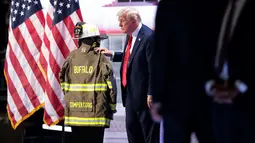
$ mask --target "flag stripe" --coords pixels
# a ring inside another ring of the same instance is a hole
[[[44,15],[43,11],[38,11],[36,14],[36,16],[38,17],[37,21],[38,19],[43,27],[45,26],[45,22]],[[38,28],[36,29],[41,30],[42,30],[44,29]]]
[[[44,48],[43,42],[42,42],[44,34],[44,29],[45,23],[43,19],[38,19],[38,16],[44,16],[42,12],[38,12],[37,14],[30,17],[30,20],[26,21],[26,25],[29,31],[28,36],[30,36],[29,33],[32,33],[31,36],[33,38],[32,42],[27,42],[32,44],[33,43],[37,44],[36,47],[38,50],[42,50],[39,52],[41,53],[39,57],[39,65],[40,65],[42,69],[40,69],[44,77],[46,77],[46,68],[45,63],[47,63],[45,57],[46,56],[43,56],[42,48]],[[42,82],[45,83],[45,81]],[[44,83],[43,85],[45,86]],[[43,96],[38,96],[41,97]],[[31,47],[30,45],[29,47]],[[31,22],[32,21],[34,22]],[[37,62],[37,59],[36,60]]]
[[[52,19],[50,14],[47,14],[46,21],[48,22],[46,23],[49,29],[53,28],[52,27]],[[52,34],[51,32],[50,34]]]
[[[47,86],[47,89],[46,89],[49,100],[49,101],[55,110],[58,116],[61,117],[65,114],[64,113],[63,107],[58,97],[55,93],[51,86]],[[47,84],[47,85],[51,85],[48,81]],[[50,77],[50,75],[46,75],[49,77]],[[50,70],[50,68],[47,69]]]
[[[48,66],[47,59],[49,58],[49,54],[50,42],[48,38],[46,33],[45,32],[43,42],[41,50],[40,60],[40,64],[42,67],[45,78],[48,78],[46,77],[47,73],[47,70]]]
[[[9,65],[8,67],[4,67],[7,69],[6,76],[6,77],[8,81],[7,83],[8,89],[10,92],[9,96],[10,95],[11,95],[16,106],[17,106],[18,110],[22,117],[24,117],[27,113],[28,115],[28,112],[24,105],[22,100],[21,99],[21,98],[18,93],[20,93],[15,89],[17,89],[14,85],[11,78],[10,77],[9,73],[10,69]],[[10,65],[10,63],[8,63],[8,59],[6,59],[8,64]]]
[[[72,13],[74,14],[70,15],[70,22],[71,20],[73,24],[75,25],[77,23],[73,23],[73,21],[77,21],[78,22],[79,21],[83,21],[79,18],[81,17],[76,13]],[[73,30],[71,35],[74,35],[74,27],[72,27]]]
[[[10,109],[13,109],[9,107],[11,106],[9,106],[10,104],[7,105],[7,110],[9,118],[10,120],[11,118],[11,124],[14,129],[15,124],[16,126],[17,120],[14,119],[16,119],[13,113]],[[13,102],[15,101],[10,101]]]
[[[49,51],[52,56],[48,57],[51,59],[49,59],[49,63],[54,70],[55,71],[57,72],[58,71],[54,69],[55,66],[61,67],[65,59],[65,58],[62,54],[61,50],[63,49],[61,48],[50,48]],[[50,40],[51,39],[50,43],[50,47],[58,47],[58,46],[55,40],[54,41],[54,36],[53,38],[51,34],[50,36]],[[51,61],[54,60],[56,61],[55,63],[51,64]],[[58,73],[57,76],[58,78]],[[54,64],[56,63],[56,65]]]
[[[48,70],[47,74],[49,81],[48,79],[47,84],[48,85],[46,88],[47,93],[49,96],[49,101],[57,113],[59,117],[62,117],[64,114],[63,109],[64,111],[64,107],[62,106],[61,97],[63,97],[63,93],[62,93],[58,79],[60,68],[61,63],[57,63],[56,59],[58,59],[60,58],[62,62],[64,61],[64,57],[62,57],[62,53],[61,53],[60,49],[56,48],[50,48],[49,55],[49,62],[50,68],[48,68]],[[54,40],[56,39],[52,37],[51,45],[52,47],[56,47],[58,46],[57,43],[59,43]],[[53,89],[59,89],[60,91],[60,93],[57,91]],[[61,57],[54,57],[54,55],[58,55]],[[59,30],[57,29],[56,29],[57,31]],[[58,44],[63,44],[61,43],[60,43]],[[56,51],[53,51],[54,50]],[[57,86],[59,87],[56,87]],[[56,93],[57,92],[59,93]]]
[[[30,100],[33,106],[36,107],[39,105],[40,105],[40,103],[35,93],[33,88],[31,86],[27,78],[28,76],[24,72],[23,68],[21,67],[20,63],[16,57],[16,56],[12,49],[12,47],[10,44],[9,53],[9,58],[6,60],[10,60],[10,62],[14,65],[13,67],[16,72],[16,75],[17,73],[19,78],[20,76],[20,80],[21,84],[20,87],[22,84],[24,88],[21,89],[24,89],[27,94],[28,98],[27,96],[28,99],[29,97],[28,102],[30,98]],[[16,81],[18,80],[14,81],[14,82],[18,82]],[[16,86],[18,86],[17,84]],[[31,75],[30,76],[31,78]],[[23,99],[24,101],[24,98]]]
[[[70,35],[71,39],[69,40],[73,41],[72,38],[73,38],[74,30],[74,25],[75,25],[72,20],[71,17],[72,16],[68,17],[67,17],[64,21],[66,28],[66,32],[69,32],[69,34],[64,34],[66,35]],[[72,14],[72,15],[76,15],[74,14],[76,13]]]
[[[34,90],[28,90],[25,88],[27,92],[27,94],[31,94],[34,96],[30,99],[38,98],[39,97],[40,103],[43,102],[43,98],[42,96],[38,96],[37,98],[37,95],[39,95],[44,92],[43,91],[42,87],[39,84],[44,85],[44,80],[42,76],[41,75],[37,76],[39,72],[40,74],[41,73],[37,67],[36,62],[33,62],[35,63],[29,65],[27,62],[26,57],[22,54],[24,51],[22,52],[22,51],[18,45],[13,46],[16,47],[15,51],[16,57],[19,57],[20,64],[23,66],[18,68],[20,68],[20,70],[16,70],[20,75],[19,71],[21,70],[24,71],[24,76],[21,76],[19,75],[22,85],[28,85]],[[36,51],[34,55],[38,55],[34,58],[38,57],[39,59],[39,54],[34,45],[31,36],[27,33],[29,32],[24,32],[26,31],[24,28],[23,32],[23,36],[26,37],[26,42],[30,43],[30,47],[29,45],[30,51]],[[30,61],[34,60],[33,59],[33,57],[30,57]],[[12,41],[13,44],[15,40],[13,37]],[[35,107],[39,106],[37,104],[33,106]],[[26,80],[22,80],[25,78],[26,76]],[[29,52],[25,52],[26,54],[27,53]],[[34,91],[35,93],[31,92]],[[29,81],[29,82],[27,81],[28,79]],[[30,72],[33,71],[35,72]],[[23,77],[23,79],[22,78],[20,77]],[[17,58],[16,60],[18,60]],[[31,65],[33,66],[30,66]]]
[[[30,52],[29,51],[31,50],[29,50],[25,40],[22,35],[21,31],[18,29],[13,30],[13,32],[17,34],[13,35],[15,36],[19,45],[19,46],[23,53],[26,58],[27,61],[31,68],[33,72],[36,76],[39,81],[40,86],[43,87],[44,87],[40,81],[41,81],[43,76],[39,69],[39,68],[36,62]]]
[[[12,127],[14,127],[14,126],[20,118],[22,118],[20,114],[19,113],[14,101],[13,102],[12,96],[8,96],[11,95],[9,91],[8,81],[10,81],[10,78],[8,78],[8,69],[9,71],[8,67],[9,65],[7,64],[7,60],[6,58],[5,63],[4,72],[7,83],[7,88],[8,86],[7,93],[7,103],[8,101],[7,107],[7,111],[9,118],[11,121]],[[9,53],[9,43],[7,46],[6,57],[8,57]],[[13,111],[16,111],[16,113],[14,116]],[[12,108],[8,108],[9,105]]]
[[[44,41],[45,47],[48,49],[46,50],[50,50],[50,42],[47,36],[47,34],[43,35],[46,37],[44,37]],[[47,29],[48,29],[48,28],[47,27]]]
[[[34,67],[29,66],[29,64],[27,64],[27,61],[24,56],[23,60],[20,62],[22,62],[24,66],[22,67],[25,73],[26,73],[26,77],[29,79],[29,83],[30,83],[37,96],[41,104],[43,101],[43,97],[40,95],[44,92],[45,80],[43,76],[40,76],[43,74],[41,74],[38,76],[35,74],[40,73],[41,73],[40,69],[38,67],[37,62],[39,59],[40,53],[36,53],[39,52],[35,49],[37,49],[30,34],[24,30],[23,31],[23,37],[27,37],[26,40],[27,43],[29,43],[29,47],[30,51],[36,51],[33,55],[35,60]],[[16,56],[21,58],[18,59],[21,60],[23,56],[19,55]],[[22,52],[19,48],[16,50],[19,50],[21,54]],[[34,70],[36,72],[30,72]],[[24,67],[25,65],[26,63],[26,67]],[[34,68],[36,69],[31,69]]]
[[[43,20],[41,19],[42,20],[39,19],[38,19],[37,15],[32,15],[30,18],[31,24],[32,22],[34,29],[35,27],[35,30],[37,33],[41,41],[41,43],[42,43],[44,32],[44,30],[45,24],[42,25],[41,21]],[[43,21],[45,21],[44,19]]]
[[[50,37],[51,32],[49,26],[50,28],[49,23],[53,22],[52,21],[49,14],[47,12],[46,17],[46,24],[44,28],[45,32],[44,30],[43,41],[41,52],[40,59],[40,64],[42,68],[43,71],[42,71],[46,79],[47,74],[48,62],[47,62],[49,58],[50,42],[48,37]]]
[[[44,43],[41,48],[41,52],[39,60],[39,65],[41,66],[40,69],[41,70],[43,75],[46,80],[47,76],[47,69],[48,65],[47,64],[47,60],[45,60],[49,57],[47,56],[48,54],[48,50],[46,46],[45,45]],[[45,90],[45,87],[44,88]]]
[[[51,111],[50,113],[48,112],[44,112],[44,122],[49,125],[53,125],[58,123],[59,122],[61,118],[58,116],[57,115],[57,114],[51,104],[48,104],[47,108],[45,109],[48,111],[48,110]],[[44,99],[49,103],[48,98]]]
[[[82,18],[82,13],[81,13],[81,10],[79,9],[76,12],[77,15],[78,15],[79,19],[73,20],[73,21],[77,21],[78,22],[78,21],[83,21],[83,18]],[[77,21],[77,20],[79,20]]]
[[[18,110],[15,104],[14,103],[12,96],[8,96],[8,99],[7,100],[9,104],[7,105],[10,107],[9,110],[11,114],[10,113],[10,117],[12,117],[13,121],[17,122],[18,121],[23,118],[21,117],[20,113],[16,110]],[[7,89],[7,91],[9,95],[9,91]],[[14,113],[16,114],[13,114]]]
[[[14,37],[12,32],[9,32],[10,36],[9,48],[8,47],[6,59],[10,61],[9,59],[15,58],[12,62],[13,63],[9,62],[7,63],[12,64],[9,68],[15,68],[22,65],[23,70],[25,70],[27,74],[30,73],[29,75],[26,75],[26,77],[34,77],[31,71],[31,68],[27,62],[27,61],[24,56],[23,53],[20,48],[15,38]],[[15,74],[21,74],[19,70],[16,69],[15,70],[13,69],[12,72],[9,72],[11,78],[16,79],[11,81],[15,83],[13,84],[16,86],[20,86],[20,87],[16,89],[20,92],[18,92],[24,101],[25,102],[29,102],[27,103],[31,104],[31,102],[23,99],[28,99],[25,91],[24,92],[24,88],[21,88],[21,85],[23,85],[27,84],[25,83],[22,84],[20,80],[23,76],[18,76]],[[35,81],[35,78],[31,79],[29,78],[31,82]],[[17,57],[19,57],[19,62],[16,58]],[[12,49],[12,47],[15,47],[15,49]],[[13,52],[14,50],[15,52],[15,53]],[[15,66],[12,66],[13,64]],[[38,86],[37,88],[39,89]],[[16,72],[14,71],[16,70]],[[33,85],[32,83],[31,85]]]
[[[54,78],[58,79],[59,74],[58,74],[60,70],[60,67],[56,65],[58,65],[58,64],[53,56],[54,55],[50,52],[49,58],[50,62],[49,60],[50,64],[50,66],[52,70],[53,71],[48,71],[53,74],[52,77],[54,74]]]
[[[48,72],[49,72],[51,67],[49,65],[48,60],[49,62],[50,48],[51,43],[50,39],[52,38],[51,34],[52,34],[50,30],[52,26],[52,20],[51,16],[52,16],[50,12],[51,11],[53,10],[48,0],[49,6],[48,11],[46,15],[46,19],[45,32],[43,41],[44,43],[45,49],[43,49],[43,54],[45,57],[46,61],[44,69],[45,69],[47,76],[47,81],[48,81]],[[59,117],[56,112],[56,108],[55,110],[53,106],[54,105],[58,106],[54,103],[53,104],[49,101],[55,98],[51,96],[57,96],[55,95],[50,95],[51,92],[53,92],[53,89],[48,86],[50,86],[48,82],[47,83],[46,81],[46,85],[47,85],[45,89],[46,92],[45,97],[45,104],[44,121],[47,125],[52,125],[55,121],[59,119]]]
[[[55,25],[52,29],[52,34],[54,38],[56,45],[57,43],[57,47],[58,47],[62,50],[60,50],[61,53],[64,57],[65,58],[68,56],[69,52],[70,52],[68,47],[65,42],[65,41],[62,36],[57,27]],[[56,48],[52,48],[55,49],[56,49]]]
[[[25,45],[27,49],[26,50],[28,51],[23,51],[21,50],[22,54],[23,53],[29,52],[30,53],[29,57],[34,59],[35,62],[38,59],[39,55],[40,54],[38,49],[36,48],[34,43],[31,37],[31,33],[30,34],[25,23],[23,25],[22,23],[18,29],[17,27],[19,33],[14,33],[17,31],[13,31],[13,34],[11,34],[12,40],[19,42],[19,41],[16,40],[25,40],[20,42],[24,42],[17,45],[15,45],[19,47],[14,47],[20,49],[21,46],[22,48],[24,44]],[[16,34],[20,34],[21,35],[16,35]],[[18,37],[15,37],[16,36]],[[24,39],[21,39],[22,38]]]
[[[80,19],[80,15],[76,13],[72,13],[74,14],[70,15],[71,21],[82,21],[82,19]],[[73,41],[75,42],[75,46],[78,47],[78,40],[76,39]],[[74,32],[72,33],[72,37],[74,37]],[[74,27],[73,26],[73,31],[74,31]],[[78,11],[80,11],[79,9]]]
[[[38,51],[37,52],[39,53],[42,43],[42,41],[37,32],[34,26],[30,20],[27,20],[25,23],[29,34],[33,40],[33,44],[35,44],[35,49],[36,47]],[[26,29],[21,29],[24,30]],[[28,43],[30,43],[29,41]]]
[[[49,109],[47,109],[48,107],[45,107],[46,112],[44,112],[44,119],[43,119],[45,124],[47,124],[47,125],[52,125],[53,124],[53,121],[56,121],[54,119],[52,119],[52,116],[49,116],[48,112],[47,111],[50,111]],[[51,110],[51,111],[54,111],[54,110]],[[56,115],[55,113],[54,115]],[[57,120],[57,119],[56,120]]]
[[[52,88],[51,83],[48,82],[51,82],[53,78],[58,78],[58,71],[60,70],[58,64],[53,56],[52,48],[49,46],[56,47],[57,45],[54,40],[52,35],[49,35],[53,33],[47,33],[50,29],[52,22],[52,18],[51,20],[50,14],[47,14],[47,18],[46,16],[47,21],[47,25],[45,29],[46,29],[47,36],[43,37],[45,38],[44,40],[46,47],[48,47],[48,62],[49,67],[47,70],[47,78],[51,80],[47,80],[47,84],[46,88],[47,96],[45,99],[45,103],[47,103],[46,109],[47,113],[44,114],[44,121],[49,125],[53,124],[54,122],[58,122],[60,118],[64,116],[64,108],[57,95],[54,90],[56,88]],[[57,51],[62,58],[60,59],[64,59],[59,49]],[[53,68],[55,72],[51,72]],[[59,96],[63,96],[63,94],[59,94]],[[58,81],[57,84],[58,85],[59,85]],[[48,40],[51,39],[51,41]]]
[[[10,50],[10,60],[12,64],[15,63],[14,69],[18,75],[16,76],[20,77],[21,84],[22,84],[24,88],[23,88],[27,94],[27,95],[29,99],[25,99],[28,100],[30,99],[30,101],[33,106],[34,107],[38,107],[36,106],[40,105],[39,101],[36,95],[35,94],[35,93],[28,80],[27,77],[24,72],[21,66],[20,65],[18,60],[14,54],[12,50]]]

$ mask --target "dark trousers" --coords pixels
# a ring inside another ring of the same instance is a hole
[[[255,143],[255,112],[251,110],[243,110],[233,105],[221,104],[214,103],[213,106],[213,127],[216,138],[216,143]]]
[[[192,133],[195,132],[197,139],[198,137],[199,143],[215,143],[214,137],[212,131],[210,119],[211,119],[210,114],[210,113],[201,112],[197,112],[197,114],[194,114],[188,118],[185,119],[184,117],[180,116],[179,117],[180,113],[176,114],[166,113],[164,116],[164,120],[163,124],[164,128],[164,143],[191,143],[190,138]],[[182,114],[190,114],[186,112],[187,113],[181,113]]]
[[[148,108],[147,108],[140,110],[135,110],[132,105],[132,101],[130,101],[127,97],[126,104],[126,125],[127,135],[129,143],[159,143],[159,124],[153,122]]]
[[[72,131],[67,137],[66,143],[103,143],[104,135],[105,128],[99,127],[80,127],[72,126]]]

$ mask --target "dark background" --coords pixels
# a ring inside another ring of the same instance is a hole
[[[7,43],[8,35],[8,25],[7,21],[8,21],[7,17],[8,17],[9,4],[8,0],[2,0],[0,3],[1,3],[0,24],[0,113],[7,112],[5,111],[6,99],[6,87],[4,75],[3,69],[4,65],[5,52]]]

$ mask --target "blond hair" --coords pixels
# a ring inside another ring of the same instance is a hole
[[[139,23],[140,21],[141,23],[141,18],[138,10],[134,8],[128,7],[124,8],[122,8],[117,14],[117,16],[126,16],[124,17],[128,20],[134,20]]]

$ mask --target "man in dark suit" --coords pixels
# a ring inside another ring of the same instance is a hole
[[[255,12],[255,0],[229,0],[222,22],[220,34],[219,33],[218,48],[216,53],[215,66],[215,71],[216,75],[211,81],[207,82],[208,92],[214,99],[213,108],[213,127],[217,143],[255,143],[255,138],[254,134],[255,132],[255,90],[254,82],[255,78],[255,71],[253,67],[255,60],[253,49],[252,47],[255,47],[254,36],[255,38],[255,22],[251,20]]]
[[[151,60],[151,42],[153,38],[153,32],[150,28],[145,25],[141,23],[141,18],[138,11],[133,8],[124,8],[119,11],[117,15],[118,17],[119,25],[122,31],[127,34],[127,40],[125,48],[123,52],[112,52],[105,48],[96,49],[109,56],[113,56],[113,61],[115,62],[122,61],[120,73],[121,77],[121,84],[123,104],[126,109],[126,126],[129,143],[157,143],[159,139],[159,133],[158,129],[159,125],[157,125],[152,121],[149,108],[150,108],[152,101],[151,86],[149,76],[149,67]]]
[[[161,0],[159,3],[156,16],[155,39],[155,45],[153,50],[151,76],[152,82],[152,91],[153,100],[152,113],[155,120],[160,120],[163,115],[164,133],[164,143],[190,143],[190,137],[192,132],[195,132],[200,143],[213,143],[215,142],[212,131],[211,124],[211,106],[210,97],[207,96],[204,87],[205,83],[213,74],[213,69],[212,64],[214,60],[214,52],[216,49],[216,44],[222,16],[224,13],[225,2],[218,0],[211,1],[207,0],[203,1],[197,0],[188,1],[180,0],[173,0],[169,1],[165,0]]]

